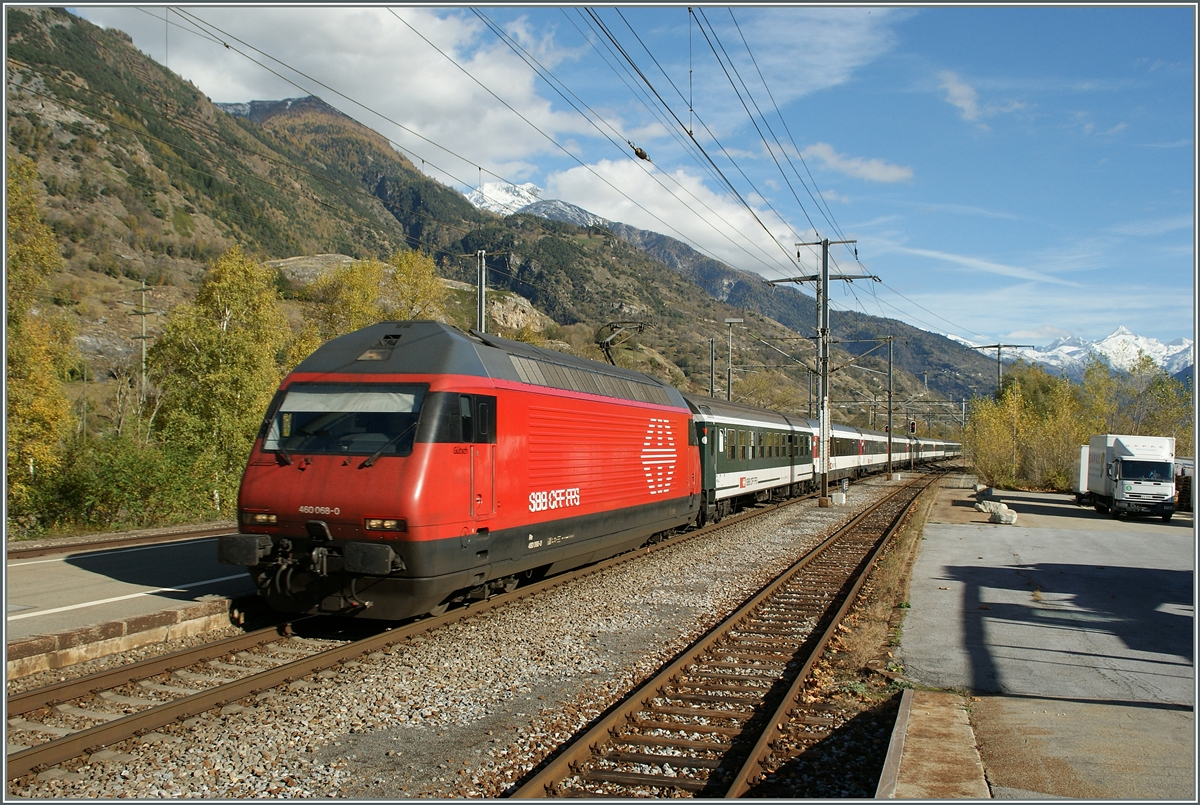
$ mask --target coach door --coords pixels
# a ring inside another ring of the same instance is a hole
[[[460,403],[462,410],[464,437],[470,436],[471,452],[470,512],[475,519],[486,519],[495,515],[495,450],[496,446],[495,423],[495,397],[476,395],[460,395]],[[472,433],[467,433],[468,423]]]

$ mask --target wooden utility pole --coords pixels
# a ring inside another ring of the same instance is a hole
[[[818,245],[822,247],[821,273],[771,281],[767,284],[815,282],[817,289],[817,300],[819,351],[819,364],[820,382],[818,394],[820,434],[818,462],[820,466],[821,482],[820,507],[828,507],[830,503],[828,488],[830,418],[829,397],[829,346],[830,336],[828,302],[828,285],[830,278],[828,265],[829,249],[830,244],[854,244],[855,240],[832,241],[824,239],[815,242],[797,243],[797,247]],[[851,282],[856,279],[870,279],[881,282],[880,277],[864,274],[854,275],[838,274],[831,279]]]

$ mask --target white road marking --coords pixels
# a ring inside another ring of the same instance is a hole
[[[106,604],[164,592],[182,592],[199,587],[231,580],[248,578],[248,574],[243,573],[217,578],[192,582],[174,587],[161,588],[105,599],[21,614],[7,616],[6,620],[11,621],[51,614],[78,609]]]
[[[209,536],[195,540],[186,539],[146,546],[121,548],[91,552],[83,550],[73,553],[65,553],[57,558],[53,558],[9,563],[8,568],[15,568],[46,563],[63,562],[70,558],[74,558],[82,556],[93,557],[122,553],[157,549],[185,544],[189,542],[215,539]]]

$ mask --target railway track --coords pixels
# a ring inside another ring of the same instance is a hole
[[[213,537],[237,532],[236,526],[225,525],[193,528],[167,532],[158,531],[150,533],[105,535],[94,539],[52,543],[48,544],[40,540],[21,543],[10,543],[5,552],[9,561],[15,561],[53,555],[87,553],[144,545],[172,543]]]
[[[855,518],[804,557],[595,723],[513,793],[516,798],[575,797],[739,797],[768,779],[768,775],[826,735],[832,720],[799,704],[800,693],[812,667],[855,598],[876,557],[918,497],[937,475],[928,474],[899,489]]]
[[[359,656],[381,651],[400,641],[538,593],[690,539],[805,500],[808,495],[756,507],[722,521],[592,565],[520,587],[516,591],[389,630],[386,622],[352,621],[353,626],[375,632],[359,639],[335,641],[336,645],[292,635],[294,624],[284,623],[179,652],[22,693],[8,699],[7,779],[11,781],[31,771],[59,764],[99,748],[303,678]],[[320,618],[314,620],[329,623],[333,620]]]

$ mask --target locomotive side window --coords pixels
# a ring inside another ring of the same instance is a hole
[[[461,422],[460,435],[461,437],[459,441],[468,443],[474,441],[474,416],[472,398],[468,395],[460,395],[459,400],[460,422]]]
[[[484,443],[495,441],[489,438],[491,433],[490,420],[490,406],[486,400],[490,398],[480,398],[477,410],[478,414],[477,435],[476,441]]]
[[[447,392],[429,393],[415,441],[422,443],[495,443],[495,397],[482,395],[462,394]]]

